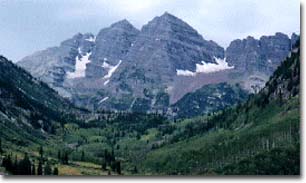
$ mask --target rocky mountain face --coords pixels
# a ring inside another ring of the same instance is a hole
[[[109,86],[112,90],[110,91],[116,91],[115,97],[112,101],[117,100],[120,102],[121,98],[130,98],[129,104],[134,103],[148,109],[153,108],[166,110],[169,103],[169,96],[168,92],[171,90],[174,79],[180,75],[186,75],[197,72],[196,64],[202,65],[202,62],[216,64],[216,58],[224,58],[224,49],[213,42],[204,40],[195,30],[186,23],[170,14],[166,13],[164,15],[155,18],[144,26],[127,54],[123,63],[114,74],[110,81]],[[133,109],[133,105],[126,105],[129,109]]]
[[[19,65],[24,68],[28,71],[35,77],[45,82],[56,90],[65,97],[71,97],[71,93],[67,92],[63,85],[66,79],[76,77],[80,77],[84,76],[85,72],[84,68],[86,68],[86,60],[90,56],[93,45],[93,41],[94,36],[91,34],[83,34],[85,35],[79,33],[71,38],[62,42],[59,47],[54,47],[41,51],[35,53],[22,59],[18,64]],[[77,63],[81,61],[81,64]]]
[[[197,90],[206,85],[227,82],[232,86],[237,83],[250,92],[256,92],[262,87],[272,73],[280,63],[289,53],[298,36],[294,34],[291,38],[281,33],[271,36],[264,36],[257,40],[251,37],[241,40],[234,40],[226,50],[213,41],[207,41],[195,30],[184,21],[166,12],[161,16],[155,18],[138,30],[126,20],[121,21],[101,30],[97,36],[90,34],[77,34],[72,38],[62,42],[60,46],[38,52],[21,60],[18,64],[23,67],[36,77],[47,83],[63,96],[68,97],[71,101],[79,106],[95,109],[134,111],[142,112],[157,111],[164,113],[172,113],[170,106],[176,103],[186,94]]]
[[[273,36],[263,36],[258,40],[250,36],[245,39],[241,40],[236,40],[232,41],[230,45],[226,50],[226,55],[227,61],[229,65],[233,65],[237,71],[243,74],[247,78],[244,82],[244,86],[247,90],[255,92],[259,91],[264,85],[267,80],[270,76],[285,58],[287,57],[298,38],[297,34],[292,34],[291,39],[286,35],[282,33],[277,33]]]
[[[107,66],[111,67],[110,65],[114,66],[119,64],[120,60],[124,59],[130,48],[135,40],[137,35],[139,34],[139,30],[135,28],[126,20],[122,20],[112,25],[108,28],[102,29],[94,40],[95,44],[91,57],[92,62],[87,65],[86,72],[86,77],[95,78],[103,77],[107,75],[108,71],[108,67]]]

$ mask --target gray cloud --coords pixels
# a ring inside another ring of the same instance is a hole
[[[35,51],[43,49],[47,47],[58,45],[61,41],[70,37],[77,32],[91,32],[96,34],[100,29],[108,26],[114,22],[125,18],[132,22],[139,29],[150,20],[156,16],[160,15],[167,11],[177,16],[187,22],[202,34],[205,39],[213,40],[225,47],[234,39],[239,38],[243,38],[249,35],[256,37],[273,34],[276,32],[283,32],[289,34],[293,32],[299,32],[300,26],[300,12],[298,0],[220,0],[126,0],[67,0],[63,1],[57,0],[46,0],[42,1],[36,0],[4,0],[0,2],[0,53],[14,60],[18,60],[23,57]]]

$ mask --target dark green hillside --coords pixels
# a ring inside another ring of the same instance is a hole
[[[1,129],[0,137],[6,140],[6,142],[12,141],[13,144],[27,146],[30,141],[38,142],[44,136],[42,132],[55,133],[55,130],[59,124],[63,121],[63,112],[69,113],[77,110],[71,106],[68,102],[59,96],[55,91],[51,89],[45,84],[32,77],[32,76],[22,69],[12,63],[2,56],[0,58],[0,121]]]
[[[258,94],[249,98],[247,102],[234,108],[227,109],[202,123],[207,127],[195,132],[193,137],[179,141],[175,143],[150,152],[146,157],[142,165],[145,172],[152,174],[220,174],[251,175],[261,174],[266,175],[281,175],[283,174],[296,175],[300,174],[300,155],[299,151],[300,147],[300,105],[299,101],[300,61],[300,54],[299,49],[295,49],[292,53],[290,58],[287,58],[270,79],[265,88]]]
[[[206,114],[224,109],[227,107],[233,106],[237,104],[246,100],[248,96],[248,93],[240,88],[237,84],[233,86],[226,83],[216,84],[206,85],[199,89],[194,92],[186,94],[186,95],[172,106],[176,112],[178,118],[194,117],[195,116]]]

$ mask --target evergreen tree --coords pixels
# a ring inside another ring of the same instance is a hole
[[[49,161],[47,161],[46,166],[44,168],[44,175],[52,175],[52,169],[50,164]]]
[[[31,175],[32,171],[31,172],[32,165],[27,153],[26,152],[24,157],[23,160],[21,160],[18,164],[18,174],[21,175]]]
[[[136,138],[138,140],[140,140],[141,137],[139,133],[137,133]]]
[[[31,175],[36,175],[36,171],[35,162],[33,162],[31,172],[32,170]]]
[[[2,139],[0,139],[0,155],[4,154],[3,153],[2,144]]]
[[[111,161],[114,161],[115,159],[114,147],[113,149],[112,147],[111,157]]]
[[[117,161],[116,164],[116,171],[120,176],[121,172],[121,165],[120,161]]]
[[[58,158],[58,161],[61,162],[62,161],[61,156],[61,152],[62,151],[58,150],[58,156],[57,154]]]
[[[12,172],[13,168],[13,163],[12,162],[11,155],[7,155],[9,156],[5,156],[2,162],[2,165],[7,171]]]
[[[81,156],[81,161],[85,161],[85,154],[83,149]]]
[[[116,171],[116,162],[112,162],[110,168],[111,166],[111,169],[112,171]]]
[[[55,167],[53,171],[53,175],[59,175],[59,172],[57,167]]]
[[[43,175],[43,167],[42,162],[40,159],[37,170],[37,175]]]
[[[12,167],[12,173],[16,175],[18,175],[20,170],[20,167],[19,167],[17,155],[15,155],[15,159],[13,165],[12,164],[13,169]]]
[[[107,150],[108,149],[105,149],[104,154],[104,160],[106,164],[110,165],[111,160],[110,155]]]
[[[284,104],[283,103],[283,97],[281,89],[279,89],[278,97],[280,105]]]
[[[102,170],[106,171],[104,170],[106,170],[106,166],[107,166],[105,161],[103,161],[102,164]]]
[[[63,160],[63,164],[68,164],[69,158],[67,150],[64,154]]]
[[[43,147],[41,145],[39,150],[40,158],[43,159],[43,152],[44,154]]]
[[[138,170],[136,166],[134,166],[134,168],[132,172],[133,174],[137,174],[138,172]]]

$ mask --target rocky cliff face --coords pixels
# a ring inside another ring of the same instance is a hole
[[[260,89],[283,59],[287,56],[298,36],[294,34],[290,38],[281,33],[271,36],[264,36],[257,40],[251,37],[241,40],[234,40],[226,50],[213,41],[207,41],[195,30],[184,21],[168,13],[154,18],[139,30],[133,27],[126,19],[113,24],[109,27],[101,30],[96,37],[91,34],[77,34],[72,38],[61,43],[59,47],[50,48],[36,53],[21,60],[18,64],[54,88],[62,95],[71,99],[75,104],[92,109],[125,110],[146,112],[151,111],[169,112],[169,106],[175,103],[186,94],[194,91],[206,85],[224,82],[232,84],[238,83],[245,89],[253,93]]]
[[[226,49],[226,58],[230,65],[234,65],[237,70],[250,73],[263,72],[269,74],[271,74],[285,57],[287,56],[291,49],[291,41],[287,35],[281,33],[277,33],[273,36],[263,36],[258,40],[251,37],[247,37],[246,39],[240,40],[239,39],[231,42],[230,46]]]
[[[57,47],[49,48],[45,50],[37,52],[32,55],[26,57],[17,63],[19,65],[27,70],[34,76],[47,83],[52,87],[56,89],[60,94],[66,97],[71,97],[71,94],[66,91],[63,87],[63,84],[67,78],[75,76],[71,73],[77,72],[81,72],[80,68],[76,68],[77,62],[79,60],[90,53],[93,47],[93,43],[90,41],[94,36],[91,34],[80,34],[80,33],[69,39],[64,41]]]
[[[135,40],[139,32],[140,31],[135,28],[126,20],[123,20],[113,24],[109,27],[101,30],[93,41],[96,42],[91,57],[92,62],[87,65],[86,74],[87,77],[91,77],[96,78],[106,76],[109,70],[107,66],[113,66],[117,65],[120,61],[124,59],[130,48]]]
[[[255,92],[262,88],[269,77],[286,57],[287,57],[298,38],[297,34],[293,34],[291,39],[286,35],[281,33],[277,33],[273,36],[263,36],[258,40],[250,36],[245,39],[241,40],[234,40],[226,50],[226,59],[230,65],[233,65],[237,71],[243,73],[247,79],[244,82],[244,87],[251,92]]]

